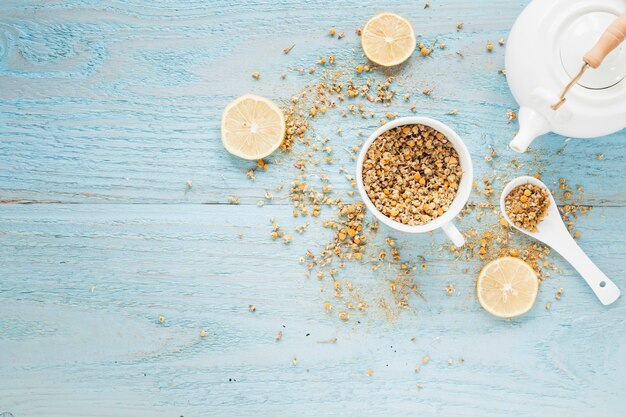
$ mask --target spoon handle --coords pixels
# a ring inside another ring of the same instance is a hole
[[[554,247],[580,274],[591,288],[603,305],[609,305],[618,299],[620,295],[620,290],[588,257],[570,236],[569,239],[562,239],[559,244]]]

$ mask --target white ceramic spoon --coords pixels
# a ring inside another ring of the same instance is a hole
[[[591,288],[603,305],[609,305],[618,299],[620,295],[620,290],[586,255],[573,239],[563,222],[554,199],[551,193],[544,183],[533,177],[523,176],[515,179],[508,183],[501,194],[500,205],[502,214],[509,224],[518,230],[548,245],[557,252],[575,268]],[[505,208],[505,198],[515,187],[528,183],[545,188],[551,201],[548,209],[548,213],[537,226],[537,232],[531,232],[518,227],[513,223],[506,213]]]

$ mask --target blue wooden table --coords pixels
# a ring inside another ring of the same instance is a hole
[[[506,110],[518,110],[503,76],[504,38],[527,1],[432,1],[427,9],[423,1],[181,0],[175,1],[2,0],[0,7],[0,416],[258,416],[379,415],[470,416],[626,416],[626,305],[623,298],[604,308],[576,273],[555,253],[546,258],[555,267],[543,281],[536,307],[524,317],[508,321],[493,318],[481,309],[474,296],[475,277],[484,263],[475,256],[468,262],[441,248],[447,242],[441,232],[408,237],[381,226],[376,239],[394,238],[404,261],[421,266],[411,273],[420,293],[409,298],[410,309],[394,314],[375,306],[342,322],[331,279],[308,277],[299,259],[309,250],[318,252],[333,236],[321,221],[335,216],[335,207],[323,207],[319,218],[294,218],[288,190],[300,173],[292,166],[303,154],[302,147],[267,158],[268,170],[256,169],[254,181],[245,174],[257,164],[230,156],[220,143],[220,114],[226,103],[248,91],[282,102],[320,79],[324,70],[316,61],[333,53],[335,69],[355,78],[354,67],[365,62],[355,30],[378,11],[394,11],[410,19],[422,43],[446,43],[425,58],[416,53],[406,65],[385,74],[379,69],[359,77],[395,76],[396,98],[389,107],[372,106],[375,118],[342,117],[336,110],[311,121],[313,138],[331,138],[333,164],[321,163],[307,175],[326,174],[334,197],[355,202],[347,175],[355,171],[350,149],[377,126],[387,111],[409,116],[414,102],[417,114],[439,118],[461,134],[472,153],[478,186],[468,206],[483,212],[465,216],[459,223],[464,232],[497,222],[497,213],[483,206],[497,197],[506,179],[539,172],[561,205],[567,202],[557,183],[564,177],[581,203],[594,209],[574,221],[580,244],[622,291],[626,288],[624,155],[626,132],[592,140],[569,140],[552,134],[537,140],[529,154],[515,154],[506,146],[519,127]],[[336,279],[354,281],[372,300],[388,296],[389,284],[384,267],[374,272],[366,261],[348,263]],[[290,244],[271,239],[272,219],[294,238]],[[494,178],[494,197],[484,197],[482,177]],[[346,35],[341,39],[327,35],[331,26]],[[311,224],[302,235],[294,230],[306,221]],[[229,196],[239,198],[240,205],[228,205]],[[491,54],[484,47],[490,40],[496,46]],[[327,313],[326,300],[338,308]],[[287,56],[282,48],[296,44]]]

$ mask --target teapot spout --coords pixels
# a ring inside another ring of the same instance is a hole
[[[541,114],[530,108],[522,107],[519,112],[518,118],[519,122],[519,130],[516,136],[510,143],[510,147],[515,151],[521,153],[526,152],[527,148],[536,138],[550,131],[550,126],[548,122]]]

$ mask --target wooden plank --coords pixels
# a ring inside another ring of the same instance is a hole
[[[255,163],[239,160],[225,153],[220,143],[219,120],[223,107],[236,96],[250,91],[279,100],[288,99],[321,75],[323,68],[317,64],[317,73],[300,75],[296,69],[313,67],[321,55],[336,54],[336,70],[352,77],[355,65],[364,62],[354,29],[381,6],[372,1],[358,6],[321,2],[301,8],[295,0],[279,5],[218,3],[214,7],[194,6],[159,7],[143,4],[119,4],[104,8],[87,2],[61,8],[53,2],[44,10],[33,11],[34,5],[8,2],[2,8],[0,87],[0,191],[2,200],[78,202],[180,202],[224,203],[228,194],[237,194],[243,202],[254,203],[266,188],[288,183],[296,173],[292,163],[303,154],[300,150],[270,158],[271,169],[251,182],[244,175]],[[517,107],[499,70],[504,67],[504,48],[497,45],[493,54],[485,52],[485,42],[503,38],[523,5],[494,0],[484,7],[475,7],[474,2],[459,1],[422,10],[421,5],[394,3],[388,5],[409,17],[426,43],[445,42],[448,47],[426,58],[417,56],[399,71],[395,71],[398,97],[390,107],[365,105],[377,114],[374,119],[341,118],[337,110],[313,122],[313,138],[329,136],[335,163],[315,169],[328,175],[338,192],[345,193],[350,187],[337,170],[340,166],[353,173],[354,165],[347,150],[358,143],[357,131],[372,132],[387,111],[413,115],[402,96],[409,92],[420,114],[440,118],[463,136],[472,152],[477,179],[497,171],[508,177],[541,171],[552,184],[562,176],[586,189],[585,200],[588,204],[622,205],[626,190],[620,155],[624,155],[624,132],[595,140],[565,141],[554,134],[538,141],[534,153],[517,156],[505,147],[517,129],[517,123],[508,123],[506,111]],[[325,34],[331,25],[347,33],[341,41]],[[498,152],[499,158],[488,163],[484,159],[491,146]],[[282,54],[283,47],[297,45],[289,55]],[[434,90],[431,98],[420,94],[426,87]],[[331,4],[338,14],[327,17],[326,10]],[[457,19],[465,22],[464,30],[456,32]],[[258,70],[263,76],[257,82],[249,75]],[[186,180],[193,180],[193,192],[186,192]],[[335,126],[344,126],[343,136],[336,135]],[[594,157],[602,152],[607,157],[600,162]],[[284,70],[289,76],[281,82],[279,75]],[[277,30],[275,22],[290,21]],[[371,76],[380,79],[385,75],[378,72]],[[457,117],[446,114],[457,108]],[[514,169],[513,159],[523,166]]]
[[[413,308],[391,322],[375,307],[345,324],[333,314],[324,313],[323,301],[333,300],[331,283],[307,277],[297,259],[308,249],[317,249],[330,233],[315,222],[288,246],[270,240],[270,218],[276,218],[288,233],[304,220],[294,219],[286,206],[158,205],[4,205],[0,210],[0,351],[4,352],[0,375],[0,404],[15,415],[259,415],[314,415],[320,412],[382,415],[420,412],[447,415],[557,415],[565,409],[582,416],[590,410],[616,417],[622,408],[617,398],[624,389],[624,303],[605,308],[598,303],[579,276],[555,254],[549,257],[562,271],[543,282],[537,305],[527,316],[511,321],[494,319],[480,309],[472,293],[479,262],[456,262],[435,248],[446,240],[441,234],[407,237],[381,226],[377,239],[396,238],[406,261],[419,262],[418,255],[426,257],[427,268],[414,273],[426,300],[413,296],[410,301]],[[623,227],[623,208],[598,208],[580,220],[581,245],[620,287],[625,258],[622,243],[614,243],[612,231]],[[368,272],[370,267],[353,263],[338,276],[364,286],[372,297],[388,293],[386,273]],[[432,359],[417,375],[414,369],[427,354]],[[553,300],[558,287],[566,288],[561,301]],[[448,283],[457,288],[453,296],[445,295]],[[316,343],[334,337],[339,340],[334,344]],[[273,340],[278,331],[284,332],[281,342]],[[248,312],[248,304],[256,304],[256,313]],[[197,336],[200,329],[207,330],[207,338]]]
[[[251,181],[244,175],[255,164],[231,157],[220,146],[219,119],[223,107],[236,96],[251,91],[282,102],[319,78],[323,68],[300,75],[323,56],[335,54],[337,70],[352,78],[355,65],[365,62],[354,30],[377,12],[391,9],[409,18],[424,43],[445,42],[447,47],[426,58],[415,56],[399,70],[371,74],[377,80],[393,74],[398,98],[390,107],[365,105],[376,113],[374,119],[342,118],[335,111],[313,120],[312,141],[329,136],[335,163],[306,170],[306,182],[318,183],[321,171],[334,186],[333,195],[349,201],[352,188],[339,167],[351,173],[355,167],[347,150],[359,141],[356,131],[372,132],[388,111],[410,116],[409,102],[415,102],[419,113],[446,121],[465,139],[474,159],[476,180],[496,176],[492,198],[473,192],[471,204],[493,202],[507,178],[540,172],[561,205],[570,203],[558,187],[560,177],[575,189],[575,202],[597,206],[576,221],[581,246],[622,289],[625,259],[623,238],[625,194],[623,162],[625,132],[593,140],[570,140],[552,135],[538,141],[531,154],[515,155],[506,146],[518,126],[507,120],[507,109],[517,109],[502,75],[504,47],[487,54],[484,44],[504,37],[526,2],[512,4],[509,0],[429,2],[383,1],[214,1],[128,2],[3,0],[0,4],[0,204],[0,302],[0,413],[47,417],[64,416],[364,415],[525,416],[623,416],[626,373],[624,301],[602,308],[577,274],[554,253],[548,258],[559,269],[543,282],[536,307],[524,317],[506,322],[484,314],[474,298],[474,281],[482,263],[459,261],[438,248],[447,241],[439,231],[426,236],[403,236],[381,227],[373,246],[384,246],[385,237],[395,237],[406,261],[427,264],[413,273],[423,297],[411,296],[411,309],[398,316],[374,307],[344,323],[337,318],[340,304],[328,279],[307,278],[299,259],[308,249],[319,250],[331,235],[319,222],[335,213],[325,206],[319,220],[292,217],[286,188],[299,172],[292,166],[305,150],[271,156],[269,169]],[[350,263],[337,277],[350,280],[371,300],[387,297],[394,266],[372,272],[368,263]],[[272,217],[295,239],[288,245],[270,239]],[[463,231],[477,225],[475,215],[459,220]],[[330,26],[347,33],[341,41],[326,35]],[[267,189],[275,195],[263,208],[255,206]],[[416,374],[414,369],[427,354],[432,360]],[[240,197],[242,205],[226,206],[229,195]],[[294,232],[305,220],[312,223],[303,235]],[[498,215],[488,211],[483,223],[494,221]],[[566,289],[560,302],[553,297],[560,287]],[[430,98],[420,94],[425,87],[434,89]],[[288,56],[281,51],[295,42],[296,46]],[[263,74],[258,82],[250,77],[252,70]],[[324,301],[332,301],[333,311],[325,312]],[[490,147],[499,155],[486,162]],[[336,337],[337,343],[317,343]]]

